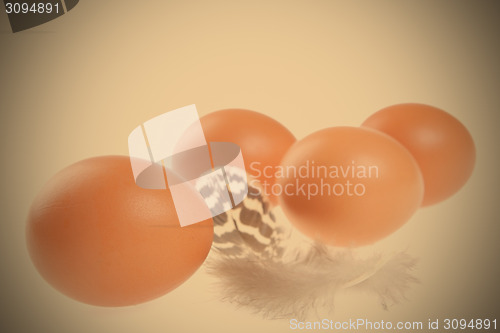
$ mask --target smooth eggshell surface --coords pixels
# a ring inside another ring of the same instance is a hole
[[[476,152],[472,137],[466,127],[457,119],[445,111],[432,106],[414,103],[394,105],[383,109],[370,116],[362,125],[384,132],[393,137],[406,147],[415,158],[421,170],[425,185],[425,191],[422,205],[426,206],[435,204],[444,200],[451,196],[464,186],[471,175],[474,168]]]
[[[369,244],[379,240],[394,232],[406,222],[420,206],[423,194],[423,183],[420,171],[413,157],[403,146],[391,137],[371,129],[348,127],[332,127],[315,132],[294,144],[286,154],[281,164],[286,173],[277,181],[283,191],[279,198],[285,214],[298,229],[311,238],[335,246],[359,246]]]
[[[62,170],[49,181],[35,199],[31,207],[27,223],[27,243],[30,256],[41,275],[54,287],[71,298],[90,304],[104,306],[123,306],[141,303],[161,296],[177,287],[192,275],[204,261],[211,247],[213,232],[213,223],[211,219],[186,227],[180,226],[169,190],[145,190],[135,184],[131,169],[130,158],[123,156],[103,156],[80,161]]]

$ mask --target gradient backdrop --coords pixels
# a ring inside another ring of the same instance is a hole
[[[500,237],[500,155],[500,3],[493,1],[126,1],[82,0],[75,9],[58,19],[28,31],[12,34],[5,14],[0,14],[0,71],[1,227],[0,231],[1,303],[1,332],[290,332],[288,321],[267,321],[217,300],[212,281],[202,269],[180,288],[157,300],[134,307],[111,309],[88,306],[64,297],[41,279],[28,258],[24,235],[25,221],[30,203],[42,186],[55,172],[73,162],[95,155],[127,154],[127,134],[139,124],[163,112],[195,102],[201,115],[219,109],[231,107],[249,108],[270,115],[288,127],[299,138],[326,126],[359,125],[368,115],[385,106],[403,102],[422,102],[448,110],[468,127],[476,143],[478,156],[475,171],[467,185],[456,195],[442,204],[420,210],[402,229],[373,247],[393,252],[404,248],[421,259],[416,274],[422,281],[408,295],[408,301],[384,311],[373,296],[345,292],[336,301],[335,320],[362,318],[389,321],[487,317],[500,319],[499,263]]]

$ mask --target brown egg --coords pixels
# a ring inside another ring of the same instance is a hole
[[[363,125],[383,132],[393,137],[401,143],[412,153],[420,167],[423,176],[425,187],[424,197],[422,205],[426,206],[441,202],[455,193],[465,184],[471,175],[474,168],[476,154],[473,139],[465,126],[453,116],[442,110],[432,106],[414,103],[407,103],[390,106],[375,113],[366,120]]]
[[[221,141],[236,143],[241,149],[245,165],[246,171],[260,182],[264,192],[269,198],[272,204],[278,204],[277,196],[272,193],[272,188],[276,181],[274,174],[275,167],[279,165],[281,160],[288,149],[296,140],[293,134],[283,125],[269,116],[253,111],[241,109],[226,109],[207,114],[200,119],[207,142]]]
[[[47,183],[32,204],[27,223],[27,245],[32,261],[42,276],[54,287],[71,298],[85,303],[103,306],[123,306],[141,303],[161,296],[180,285],[194,273],[204,261],[212,244],[213,230],[212,219],[185,227],[180,226],[169,190],[150,190],[141,188],[135,184],[129,158],[124,156],[103,156],[80,161],[62,170]]]
[[[332,127],[315,132],[296,142],[289,150],[283,159],[278,182],[281,188],[280,200],[282,209],[292,224],[310,238],[335,246],[359,246],[373,243],[389,235],[407,222],[421,204],[423,193],[423,183],[421,173],[415,160],[405,147],[387,135],[371,129],[350,127]]]

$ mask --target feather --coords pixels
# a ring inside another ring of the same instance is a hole
[[[279,226],[273,213],[270,208],[270,204],[268,200],[262,196],[260,189],[255,186],[248,185],[248,193],[247,197],[233,209],[214,217],[214,241],[213,250],[226,256],[245,258],[250,255],[253,255],[264,258],[273,257],[281,257],[283,250],[281,243],[283,239],[287,238],[287,234],[282,226]]]
[[[405,293],[417,280],[411,273],[417,261],[403,251],[392,255],[374,254],[367,258],[358,258],[354,249],[342,250],[311,241],[299,234],[285,221],[276,219],[268,201],[262,197],[258,188],[248,186],[248,197],[235,208],[214,218],[215,229],[213,250],[205,265],[207,271],[217,279],[221,299],[247,309],[268,319],[295,318],[302,320],[315,314],[320,309],[333,313],[335,296],[340,289],[349,289],[367,291],[378,296],[382,307],[386,309],[391,305],[398,303],[405,298]]]
[[[419,280],[411,273],[417,265],[417,259],[409,255],[405,252],[399,252],[394,255],[384,262],[379,268],[374,271],[372,275],[362,280],[354,282],[350,288],[368,291],[376,294],[379,298],[381,306],[386,310],[391,305],[400,303],[405,298],[405,292],[410,289],[412,284],[419,283]]]
[[[313,313],[317,309],[325,309],[333,313],[335,295],[340,289],[351,288],[369,291],[378,295],[385,310],[389,301],[397,303],[404,298],[404,293],[415,279],[410,273],[415,264],[415,260],[403,252],[394,255],[381,263],[381,256],[375,255],[367,259],[355,259],[351,251],[333,251],[320,244],[314,244],[305,252],[297,253],[296,260],[287,261],[272,259],[263,259],[255,255],[249,255],[245,260],[222,256],[212,257],[207,263],[208,271],[219,279],[220,290],[222,294],[221,299],[248,309],[269,319],[291,318],[304,319]]]

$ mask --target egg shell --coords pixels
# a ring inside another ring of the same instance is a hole
[[[204,261],[212,244],[213,230],[213,220],[209,219],[187,227],[180,226],[169,190],[150,190],[141,188],[135,184],[129,158],[125,156],[102,156],[88,159],[75,163],[56,174],[43,188],[33,202],[28,216],[26,232],[28,250],[34,264],[40,273],[52,286],[73,299],[90,304],[104,306],[122,306],[138,304],[161,296],[177,287],[190,277]]]
[[[296,140],[293,134],[283,125],[276,120],[268,116],[258,112],[242,109],[226,109],[207,114],[200,119],[207,142],[219,141],[223,141],[236,143],[241,149],[246,171],[260,182],[266,195],[268,195],[270,202],[275,206],[278,202],[278,197],[272,194],[271,189],[276,180],[273,175],[272,170],[280,164],[281,160],[288,149]]]
[[[474,169],[476,154],[473,138],[467,129],[460,121],[450,114],[438,108],[428,105],[416,103],[407,103],[390,106],[375,113],[364,122],[363,126],[375,129],[390,135],[406,147],[415,158],[422,172],[425,185],[425,191],[422,206],[428,206],[438,203],[450,197],[461,189],[470,177]]]
[[[423,193],[423,180],[416,161],[406,148],[389,136],[371,129],[352,127],[332,127],[315,132],[296,142],[285,155],[281,164],[283,170],[288,170],[278,180],[281,189],[280,202],[286,216],[298,230],[313,239],[331,245],[352,247],[370,244],[391,234],[407,222],[421,204]],[[365,170],[365,177],[358,167]],[[356,170],[353,175],[350,168]],[[311,170],[306,174],[306,169]]]

